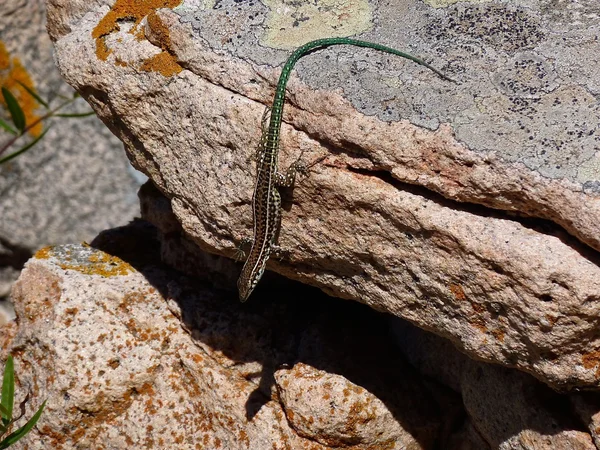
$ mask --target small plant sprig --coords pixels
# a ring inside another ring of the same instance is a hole
[[[2,387],[0,406],[0,414],[1,418],[0,429],[0,450],[6,449],[30,432],[38,421],[47,402],[45,400],[35,414],[21,427],[4,438],[4,436],[8,431],[13,423],[20,419],[24,414],[24,408],[29,396],[20,404],[21,412],[19,417],[13,419],[12,415],[14,402],[14,371],[13,358],[9,355],[5,365]]]
[[[17,150],[3,157],[2,154],[33,128],[42,122],[52,117],[75,118],[87,117],[94,114],[94,112],[65,114],[58,112],[75,101],[79,97],[76,92],[72,98],[61,97],[64,101],[56,107],[51,108],[49,102],[45,101],[29,87],[24,84],[17,81],[25,91],[35,99],[40,105],[46,109],[47,113],[28,124],[26,122],[26,117],[22,108],[13,94],[5,87],[0,88],[11,118],[12,123],[8,123],[0,118],[0,128],[14,136],[0,147],[0,164],[7,162],[29,150],[41,140],[53,125],[48,126],[34,139]]]

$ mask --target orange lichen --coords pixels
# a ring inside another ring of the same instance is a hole
[[[8,89],[16,98],[23,111],[27,125],[32,124],[41,118],[34,112],[40,107],[37,102],[26,90],[22,85],[26,86],[33,91],[35,91],[35,87],[29,74],[22,64],[18,57],[11,57],[3,42],[0,40],[0,85]],[[29,129],[29,133],[33,136],[39,136],[43,129],[43,125],[40,121],[36,125]],[[0,96],[0,104],[6,107],[3,96]]]
[[[553,316],[549,314],[546,314],[545,316],[546,320],[550,323],[551,326],[554,326],[558,319],[558,317]]]
[[[134,30],[138,26],[142,19],[157,9],[162,8],[168,8],[172,9],[180,4],[182,0],[117,0],[109,11],[100,21],[94,29],[91,36],[96,39],[100,38],[120,29],[118,23],[119,20],[128,19],[134,21]]]
[[[88,256],[87,261],[77,261],[71,262],[63,261],[58,265],[65,270],[74,270],[89,275],[99,275],[105,277],[109,277],[126,275],[135,271],[132,266],[117,257],[100,251],[97,251]]]
[[[147,16],[147,21],[148,25],[152,31],[152,35],[154,36],[154,41],[159,43],[162,49],[165,50],[171,48],[171,44],[170,31],[166,25],[162,21],[155,11],[153,11]]]
[[[33,257],[37,259],[46,259],[50,258],[51,255],[52,257],[52,251],[53,247],[51,246],[46,246],[36,252]]]
[[[89,275],[99,275],[104,277],[108,277],[126,275],[136,270],[129,264],[117,257],[98,250],[85,253],[78,252],[76,258],[73,254],[73,249],[68,249],[62,253],[55,252],[54,247],[44,247],[34,254],[34,258],[41,259],[48,259],[52,257],[57,259],[57,265],[64,270],[74,270]]]
[[[163,51],[145,60],[140,67],[141,70],[148,72],[157,72],[166,77],[172,76],[182,71],[182,67],[177,63],[175,58],[169,52]]]
[[[448,287],[454,296],[456,300],[462,301],[466,299],[466,296],[461,286],[456,284],[452,284]]]
[[[485,306],[475,302],[471,302],[471,305],[474,311],[479,314],[483,314],[484,313],[486,309]]]
[[[146,71],[154,71],[160,73],[165,77],[169,77],[179,73],[182,69],[173,56],[165,50],[170,45],[169,31],[154,12],[159,8],[174,8],[180,4],[182,0],[117,0],[110,10],[99,22],[92,32],[92,36],[96,41],[96,56],[105,62],[112,51],[106,44],[105,38],[112,33],[120,30],[118,20],[129,20],[134,22],[130,32],[139,40],[145,39],[144,31],[139,26],[144,17],[148,16],[149,25],[156,31],[163,50],[162,52],[149,58],[142,63],[140,69]],[[123,67],[127,64],[118,58],[115,63]]]
[[[191,357],[194,361],[197,364],[201,363],[204,359],[201,355],[197,354],[192,354]]]
[[[108,47],[105,42],[103,38],[100,38],[96,40],[96,54],[98,58],[105,61],[108,57],[112,51]]]
[[[481,317],[475,317],[470,320],[470,324],[481,331],[483,333],[487,333],[488,329],[486,325],[486,321]]]
[[[600,351],[591,352],[581,356],[583,365],[586,369],[591,369],[596,368],[595,376],[600,379]]]
[[[498,341],[503,342],[505,337],[505,331],[499,328],[497,328],[490,331],[490,332]]]

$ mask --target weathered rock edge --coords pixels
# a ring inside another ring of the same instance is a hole
[[[119,229],[100,237],[94,244],[115,249],[124,259],[88,246],[70,245],[44,249],[28,262],[13,292],[19,324],[9,350],[14,355],[21,391],[31,390],[29,409],[48,398],[45,412],[38,426],[15,448],[42,449],[108,448],[113,449],[148,448],[209,449],[331,449],[365,450],[373,448],[430,450],[436,441],[447,438],[441,425],[461,420],[460,410],[447,411],[427,390],[417,375],[386,338],[384,319],[360,305],[346,304],[342,314],[326,302],[308,301],[313,307],[313,314],[302,314],[302,297],[283,294],[279,303],[264,302],[245,309],[234,296],[199,284],[150,263],[142,225],[119,236]],[[356,330],[349,338],[343,330]]]
[[[545,450],[593,450],[600,404],[591,393],[566,396],[555,393],[532,377],[517,371],[469,360],[447,341],[390,316],[378,314],[361,305],[342,302],[293,283],[269,293],[279,301],[258,301],[251,305],[240,305],[234,295],[188,279],[159,265],[154,229],[141,222],[103,233],[92,244],[105,250],[79,244],[43,249],[29,261],[13,291],[19,321],[0,329],[0,355],[14,354],[21,398],[30,391],[27,416],[45,399],[49,399],[45,413],[34,431],[14,447],[18,449],[130,448],[163,449],[221,448],[232,449],[331,449],[365,450],[373,448],[431,450],[539,448]],[[420,374],[407,364],[393,341],[397,342]],[[462,393],[462,399],[443,384]],[[575,410],[564,407],[571,400]],[[391,324],[395,337],[387,331]]]
[[[520,163],[507,163],[493,153],[474,152],[455,140],[451,127],[444,125],[435,133],[413,126],[407,121],[389,123],[361,115],[346,101],[335,92],[313,91],[292,79],[289,86],[287,113],[284,120],[295,129],[306,133],[325,147],[333,147],[345,154],[345,165],[377,172],[387,172],[401,182],[424,187],[449,199],[550,220],[591,247],[600,251],[600,195],[583,191],[582,186],[564,179],[552,179],[544,177]],[[181,24],[179,15],[168,9],[158,9],[146,26],[146,38],[159,48],[166,49],[181,66],[207,81],[264,105],[269,105],[272,100],[272,93],[279,69],[253,65],[205,46],[196,38],[189,24]],[[58,40],[66,36],[69,23],[77,23],[81,17],[85,3],[74,0],[68,3],[76,6],[72,17],[64,16],[65,12],[57,10],[66,0],[47,0],[51,18],[49,31],[54,40]],[[358,148],[361,158],[353,159]]]
[[[425,148],[436,162],[448,150],[461,167],[495,167],[491,158],[457,157],[465,150],[452,140],[449,128],[443,127],[433,134],[406,123],[384,124],[357,114],[345,100],[333,93],[312,93],[293,80],[290,84],[291,105],[285,119],[308,133],[304,134],[285,124],[282,133],[285,146],[306,150],[308,154],[336,153],[293,192],[296,204],[284,215],[280,245],[290,251],[288,258],[271,262],[268,268],[319,287],[337,296],[354,299],[407,319],[452,340],[473,357],[523,369],[556,388],[598,387],[600,340],[597,321],[600,314],[600,271],[596,256],[566,236],[546,234],[531,225],[437,197],[424,190],[412,189],[373,170],[385,167],[378,162],[395,154],[417,155],[405,161],[420,161]],[[163,9],[154,15],[146,32],[149,37],[166,36],[180,64],[189,68],[170,78],[137,70],[148,56],[160,50],[149,41],[138,40],[123,26],[105,39],[112,52],[106,62],[97,59],[96,44],[89,36],[109,8],[103,7],[89,12],[79,21],[70,21],[71,34],[55,33],[58,64],[67,80],[86,97],[101,117],[126,144],[131,160],[171,199],[173,210],[185,230],[204,251],[232,255],[241,230],[250,230],[249,194],[252,190],[253,172],[246,163],[257,143],[260,117],[271,86],[278,70],[260,68],[198,48],[188,27],[180,25],[175,14]],[[532,175],[517,171],[518,176],[508,176],[510,169],[498,171],[521,188]],[[351,158],[341,148],[364,147],[369,158]],[[570,192],[551,181],[547,192]],[[426,171],[409,179],[431,188],[422,178]],[[578,210],[574,217],[594,211],[595,203],[585,211]],[[387,140],[395,143],[392,151],[381,144]],[[326,148],[322,144],[331,142],[342,147]],[[397,177],[398,168],[386,168]],[[285,154],[283,164],[294,158]]]

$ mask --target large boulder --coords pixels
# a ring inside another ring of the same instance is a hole
[[[281,168],[288,166],[302,151],[306,160],[328,155],[284,202],[279,258],[272,257],[268,269],[318,287],[337,297],[355,300],[398,316],[448,338],[471,357],[524,370],[557,389],[598,389],[600,358],[600,259],[599,130],[598,29],[594,2],[581,2],[577,8],[563,8],[545,0],[531,0],[525,8],[503,0],[473,4],[412,0],[404,2],[348,2],[344,15],[302,3],[279,7],[273,2],[147,2],[142,6],[124,1],[48,0],[49,27],[62,75],[78,90],[125,145],[132,163],[149,176],[169,203],[187,241],[210,253],[232,257],[240,240],[252,230],[250,203],[255,175],[251,159],[260,137],[260,118],[270,102],[279,72],[290,51],[313,37],[344,34],[387,44],[418,54],[459,81],[453,85],[423,68],[386,54],[349,47],[328,49],[306,57],[299,63],[288,88],[288,105],[283,116]]]
[[[8,352],[15,358],[18,403],[27,397],[24,422],[45,399],[47,406],[35,430],[15,445],[15,449],[66,449],[95,448],[118,449],[334,449],[365,450],[369,449],[458,450],[514,449],[593,450],[600,407],[593,396],[558,394],[533,377],[512,369],[471,361],[446,340],[362,305],[328,297],[314,289],[291,282],[262,289],[266,295],[242,306],[233,293],[217,288],[213,282],[186,277],[161,264],[155,228],[141,222],[101,234],[91,245],[65,245],[42,249],[28,262],[12,292],[18,320],[0,329],[2,360]]]

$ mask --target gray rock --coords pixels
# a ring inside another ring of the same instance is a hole
[[[569,396],[569,399],[574,410],[578,417],[585,425],[589,431],[597,448],[600,448],[600,396],[598,393],[588,392],[581,392]]]
[[[594,403],[595,393],[584,393],[575,395],[559,394],[529,375],[495,365],[487,364],[471,360],[454,348],[450,342],[395,318],[392,323],[397,343],[417,370],[425,375],[452,387],[460,393],[469,419],[458,434],[457,448],[474,448],[468,446],[482,438],[492,449],[514,450],[535,449],[586,449],[593,450],[597,448],[591,439],[596,437],[594,428],[600,408],[600,403]],[[578,399],[580,407],[576,413],[569,407]],[[583,417],[588,427],[589,433],[581,427]],[[450,438],[449,445],[454,442]]]
[[[301,61],[288,87],[289,101],[283,120],[281,167],[285,167],[303,151],[307,160],[326,154],[330,155],[286,199],[279,242],[283,257],[271,259],[268,269],[320,288],[339,297],[356,300],[401,317],[449,338],[471,357],[525,370],[557,389],[598,388],[600,293],[600,197],[593,187],[600,178],[598,160],[598,78],[597,25],[581,26],[568,20],[574,12],[544,0],[486,2],[434,8],[419,0],[404,1],[403,6],[376,0],[365,9],[353,3],[344,21],[300,3],[293,24],[263,2],[220,2],[211,8],[188,3],[174,9],[111,9],[111,3],[96,4],[81,0],[49,0],[49,25],[62,75],[83,95],[122,141],[134,166],[145,172],[168,200],[187,241],[213,253],[232,258],[238,242],[252,230],[250,204],[255,172],[248,160],[258,144],[263,107],[270,102],[280,67],[291,49],[315,34],[341,33],[388,44],[415,52],[458,79],[460,84],[447,83],[422,68],[391,56],[347,47],[318,52]],[[583,18],[593,17],[597,7],[585,1],[576,10]]]
[[[122,151],[122,144],[95,116],[83,119],[55,119],[49,122],[54,126],[42,140],[28,152],[0,167],[0,297],[6,296],[23,263],[38,249],[45,245],[90,240],[101,230],[126,223],[139,213],[135,192],[141,183]],[[0,83],[10,85],[23,105],[28,118],[39,117],[45,113],[28,95],[16,89],[14,80],[30,79],[41,98],[52,99],[51,106],[57,106],[62,100],[57,95],[72,96],[74,91],[62,80],[53,60],[53,48],[46,31],[46,17],[44,5],[38,1],[16,0],[4,0],[0,9],[0,45],[6,52],[8,68],[0,69]],[[91,109],[81,98],[68,112],[85,112]],[[0,131],[0,145],[6,141],[4,131]],[[18,145],[9,149],[4,155],[19,149]],[[4,108],[0,115],[6,116]]]

